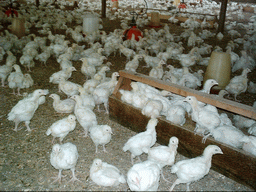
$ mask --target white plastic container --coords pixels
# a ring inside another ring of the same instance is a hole
[[[90,34],[98,30],[99,28],[99,18],[95,15],[91,13],[88,13],[84,16],[83,21],[83,33],[86,34]]]

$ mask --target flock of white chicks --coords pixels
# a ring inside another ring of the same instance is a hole
[[[60,138],[60,144],[53,145],[50,159],[52,166],[59,170],[59,174],[55,181],[61,181],[61,170],[66,169],[71,169],[73,176],[72,181],[78,180],[75,175],[75,168],[78,158],[78,152],[76,146],[71,143],[61,144],[67,134],[75,129],[77,120],[84,130],[84,136],[90,136],[94,143],[98,153],[98,145],[103,145],[103,151],[106,151],[105,145],[110,142],[112,131],[109,125],[98,125],[96,116],[93,110],[96,105],[104,104],[105,110],[108,114],[108,98],[112,93],[117,82],[118,72],[113,72],[111,78],[106,77],[106,71],[110,70],[111,63],[103,64],[110,54],[119,52],[128,58],[124,69],[135,72],[140,63],[140,59],[144,59],[148,67],[152,68],[148,76],[196,89],[201,86],[203,70],[190,73],[190,67],[196,64],[206,65],[209,58],[202,58],[203,55],[209,54],[212,50],[223,51],[220,47],[212,47],[203,41],[216,35],[206,29],[208,25],[204,22],[200,24],[191,16],[182,26],[187,29],[180,35],[171,34],[168,25],[157,31],[153,29],[144,31],[144,37],[137,41],[134,36],[129,40],[122,41],[123,29],[117,29],[107,35],[105,31],[97,31],[83,38],[81,12],[85,10],[82,0],[79,4],[79,8],[72,11],[56,10],[49,4],[53,2],[43,1],[39,8],[32,6],[19,10],[26,19],[26,30],[29,34],[29,28],[34,25],[43,38],[32,34],[19,39],[7,30],[0,37],[0,61],[7,54],[5,65],[0,66],[0,75],[3,87],[6,79],[8,80],[8,85],[19,94],[21,89],[33,86],[33,80],[29,74],[23,74],[17,62],[16,53],[22,53],[19,62],[30,71],[35,65],[34,59],[43,62],[47,68],[47,61],[50,56],[54,56],[59,64],[61,70],[51,75],[49,82],[58,85],[59,90],[66,94],[68,98],[63,100],[54,92],[50,96],[53,100],[53,107],[57,113],[75,113],[55,122],[45,134]],[[196,123],[195,132],[203,134],[205,139],[211,135],[217,140],[228,144],[234,147],[241,148],[255,155],[256,144],[256,121],[235,115],[232,122],[225,113],[219,114],[216,107],[199,102],[192,96],[184,98],[166,91],[160,91],[147,85],[137,82],[131,82],[132,91],[120,90],[122,100],[142,110],[142,114],[151,118],[147,126],[147,130],[130,138],[124,146],[123,151],[130,151],[132,164],[134,158],[144,153],[148,153],[148,160],[141,163],[134,164],[127,174],[127,180],[117,168],[99,159],[93,161],[90,171],[90,177],[96,184],[104,186],[111,186],[127,182],[131,190],[157,190],[162,168],[166,165],[173,165],[172,172],[177,174],[178,178],[174,183],[170,190],[177,184],[186,182],[188,188],[190,182],[198,180],[208,173],[211,165],[211,156],[218,153],[223,154],[218,146],[208,146],[202,156],[174,164],[175,157],[179,139],[175,137],[170,138],[169,146],[152,147],[156,141],[156,134],[155,129],[159,116],[166,116],[167,120],[179,125],[184,125],[187,112]],[[255,68],[255,61],[248,54],[255,54],[255,17],[251,17],[247,33],[243,38],[232,29],[237,24],[231,23],[226,25],[233,40],[229,42],[226,49],[231,55],[233,72],[243,68],[242,74],[232,79],[225,90],[236,96],[241,93],[246,91],[248,82],[247,73]],[[17,131],[19,123],[24,121],[28,131],[30,131],[29,123],[38,107],[45,102],[45,95],[49,94],[49,90],[37,89],[16,104],[8,115],[8,120],[15,122],[15,131]],[[87,77],[87,81],[82,85],[76,84],[68,80],[76,70],[72,65],[72,61],[78,61],[82,62],[81,72]],[[125,17],[126,12],[119,9],[115,13],[107,12],[109,18],[123,18],[121,25],[125,28],[130,17]],[[169,71],[164,71],[162,65],[166,64],[168,59],[178,60],[184,68],[177,69],[169,65]],[[75,42],[70,47],[65,35],[53,34],[50,29],[66,29],[66,35],[70,35]],[[208,80],[201,91],[208,93],[213,85],[218,83],[214,80]],[[190,168],[204,165],[204,169],[194,176]],[[232,51],[237,46],[243,46],[244,50],[241,57]],[[188,54],[183,53],[184,48],[180,40],[184,40],[191,49]],[[248,136],[234,126],[241,128],[246,127],[252,136]],[[88,2],[86,6],[97,9],[98,3]],[[250,82],[249,91],[255,94],[255,84]],[[147,19],[140,18],[137,25],[143,25],[147,23]],[[192,31],[197,28],[201,28],[203,32],[197,35]],[[87,43],[91,45],[87,50],[78,43]],[[72,28],[66,25],[74,21],[78,25]],[[224,35],[218,34],[217,39],[221,40]],[[48,7],[44,10],[44,5],[49,3]],[[209,1],[204,4],[209,6]],[[173,17],[169,22],[174,22]],[[11,72],[13,67],[16,72]],[[49,47],[47,41],[51,42]],[[25,9],[30,9],[27,13]]]

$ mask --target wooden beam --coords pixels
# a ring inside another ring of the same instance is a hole
[[[106,18],[106,0],[102,0],[102,18]]]
[[[199,101],[210,104],[219,108],[235,113],[254,119],[256,119],[256,111],[253,107],[236,102],[222,98],[219,97],[215,95],[203,93],[196,90],[181,86],[171,83],[167,83],[161,80],[147,76],[147,75],[140,74],[122,70],[123,71],[119,71],[119,73],[120,77],[144,83],[160,89],[166,90],[171,92],[185,97],[188,96],[195,96]],[[120,87],[117,86],[113,94],[116,94]],[[117,85],[121,86],[121,82]],[[124,79],[121,80],[124,81]]]
[[[256,2],[255,0],[232,0],[232,2],[236,2],[245,3],[250,3],[255,4]]]

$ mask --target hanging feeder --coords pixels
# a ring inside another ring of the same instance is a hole
[[[11,14],[12,18],[15,14],[16,17],[18,17],[18,13],[15,9],[9,8],[5,13],[7,16],[8,18]]]
[[[18,12],[14,9],[13,8],[13,4],[12,0],[10,0],[10,2],[9,9],[5,11],[5,13],[7,16],[7,17],[11,16],[13,19],[14,15],[17,17],[18,17]]]
[[[131,25],[130,23],[131,28],[125,30],[123,34],[123,39],[124,41],[128,39],[131,39],[133,34],[135,36],[135,40],[138,41],[139,41],[139,37],[143,37],[142,32],[137,28],[136,21],[139,15],[139,14],[134,11],[130,12],[130,14],[134,16],[132,18]],[[140,14],[141,15],[146,14],[147,10],[147,7],[146,10],[144,13]],[[147,4],[145,0],[146,6]],[[136,19],[135,17],[136,14]]]
[[[184,0],[182,1],[184,2],[181,2],[178,6],[179,9],[185,9],[186,8],[186,4],[185,4]]]
[[[139,41],[139,36],[143,37],[142,32],[135,26],[133,26],[129,29],[125,30],[124,34],[123,34],[124,36],[123,40],[131,39],[133,34],[135,35],[135,40],[138,41]]]

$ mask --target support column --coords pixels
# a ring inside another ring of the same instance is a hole
[[[218,32],[219,32],[223,33],[224,31],[225,19],[226,15],[226,11],[228,0],[222,0],[221,2],[221,6],[219,20]]]
[[[102,18],[106,18],[106,0],[102,0]]]

